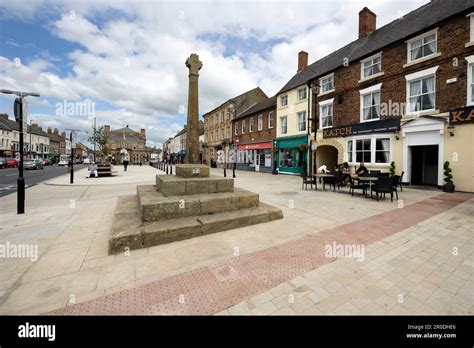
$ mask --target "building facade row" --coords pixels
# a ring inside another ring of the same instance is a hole
[[[474,84],[473,1],[455,2],[440,0],[430,3],[381,28],[376,29],[376,15],[365,7],[359,14],[359,39],[308,66],[306,52],[300,52],[298,58],[298,71],[277,94],[277,122],[276,142],[279,173],[313,173],[321,164],[333,168],[344,162],[357,167],[362,161],[370,169],[382,169],[387,171],[391,163],[395,162],[397,174],[405,173],[403,180],[414,185],[443,185],[443,163],[449,161],[454,175],[456,188],[462,191],[474,192],[473,176]]]

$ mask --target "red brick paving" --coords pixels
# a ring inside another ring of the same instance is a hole
[[[335,260],[324,256],[324,246],[335,242],[339,244],[370,244],[390,236],[422,221],[452,208],[463,202],[468,201],[473,196],[462,194],[443,194],[402,208],[396,209],[333,228],[295,240],[233,258],[210,266],[175,275],[134,288],[129,289],[55,311],[53,314],[113,315],[168,314],[180,314],[203,315],[213,314],[230,307],[247,299]]]

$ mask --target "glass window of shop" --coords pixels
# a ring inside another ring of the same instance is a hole
[[[294,148],[292,149],[280,149],[280,154],[279,158],[280,160],[280,164],[279,162],[280,167],[286,167],[290,168],[301,167],[302,163],[301,164],[301,160],[303,157],[303,153],[300,149]]]

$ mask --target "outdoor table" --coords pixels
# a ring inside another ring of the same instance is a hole
[[[312,174],[313,177],[318,178],[335,177],[335,175],[334,174],[326,173],[316,173]],[[315,181],[316,191],[317,189],[317,184],[318,180],[315,180]]]
[[[358,176],[356,175],[351,177],[353,178],[351,179],[361,181],[366,181],[369,183],[369,187],[372,192],[372,184],[377,181],[378,181],[378,177],[364,176]]]

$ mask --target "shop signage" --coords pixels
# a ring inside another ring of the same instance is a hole
[[[470,107],[463,108],[450,111],[449,116],[449,124],[452,125],[465,124],[470,123],[474,123],[474,106],[470,106]]]
[[[345,126],[331,128],[323,130],[323,138],[342,137],[378,133],[395,132],[400,130],[400,119],[390,119],[388,120],[384,120],[369,122],[361,123]]]
[[[271,141],[269,142],[264,142],[248,144],[242,144],[238,145],[238,150],[250,150],[265,149],[269,149],[272,147],[272,143]]]

